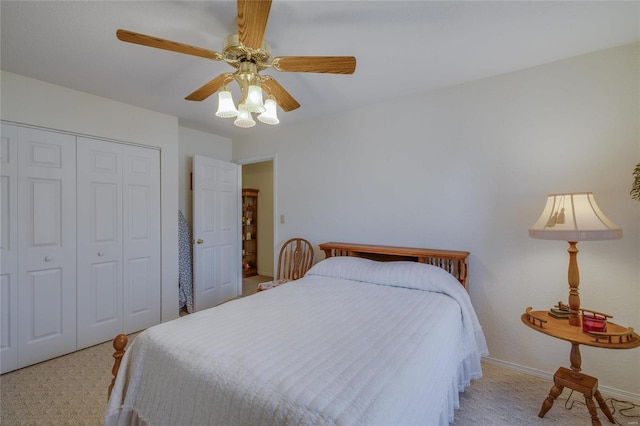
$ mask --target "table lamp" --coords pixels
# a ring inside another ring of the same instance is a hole
[[[569,245],[568,251],[569,255],[568,281],[570,289],[569,294],[569,323],[574,326],[581,326],[579,317],[580,301],[578,289],[579,285],[579,271],[577,263],[577,256],[578,250],[576,246],[578,241],[606,240],[622,238],[622,230],[605,216],[596,203],[593,194],[589,192],[577,193],[549,194],[543,211],[537,221],[529,230],[529,236],[533,238],[568,241]]]

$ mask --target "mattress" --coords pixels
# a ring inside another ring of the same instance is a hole
[[[193,425],[408,424],[436,425],[449,423],[458,405],[458,394],[471,380],[481,376],[480,358],[487,354],[484,336],[466,292],[455,278],[440,268],[411,262],[376,262],[360,258],[334,257],[316,264],[302,279],[150,328],[137,336],[124,356],[105,416],[105,424]]]

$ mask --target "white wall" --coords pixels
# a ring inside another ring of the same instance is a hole
[[[161,178],[162,192],[161,197],[162,259],[162,322],[178,317],[178,245],[177,241],[178,193],[178,122],[177,118],[65,88],[4,71],[0,72],[0,88],[2,95],[0,101],[0,119],[13,122],[96,137],[156,147],[160,148],[161,164]]]
[[[232,155],[232,142],[230,138],[215,135],[184,127],[179,127],[179,145],[178,149],[179,167],[179,207],[186,219],[189,225],[192,225],[192,203],[191,176],[194,155],[201,155],[207,157],[225,161],[231,161]]]
[[[605,214],[624,230],[623,240],[578,243],[582,306],[612,314],[614,322],[640,330],[640,203],[629,198],[633,167],[640,161],[639,98],[640,44],[636,43],[471,83],[401,99],[302,124],[286,126],[286,113],[276,134],[266,133],[260,140],[234,139],[234,160],[278,153],[276,215],[285,214],[287,219],[275,237],[277,246],[291,236],[306,235],[314,245],[328,241],[339,241],[467,250],[471,252],[469,291],[488,340],[491,360],[548,376],[560,366],[569,366],[569,343],[533,331],[521,323],[520,316],[528,305],[541,310],[568,298],[566,242],[529,239],[527,231],[541,213],[547,193],[592,191]],[[581,346],[583,372],[598,377],[602,389],[640,401],[640,350],[610,350]]]

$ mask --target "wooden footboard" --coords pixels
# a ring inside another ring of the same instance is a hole
[[[470,254],[469,252],[419,248],[387,246],[331,242],[319,244],[320,249],[324,251],[326,257],[343,256],[350,256],[361,257],[373,260],[382,261],[391,261],[406,260],[429,264],[439,267],[446,270],[450,273],[466,288],[468,272],[468,265],[467,260]]]
[[[120,365],[122,357],[124,356],[125,351],[128,341],[128,337],[124,334],[120,334],[116,336],[113,342],[113,346],[116,352],[113,355],[114,360],[114,364],[112,369],[112,373],[113,377],[108,389],[108,398],[109,398],[113,389]]]

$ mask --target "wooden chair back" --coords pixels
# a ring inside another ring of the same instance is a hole
[[[309,241],[301,238],[292,238],[284,243],[280,251],[278,263],[277,279],[284,279],[295,280],[303,277],[308,270],[313,265],[314,257],[314,252],[313,247]]]

